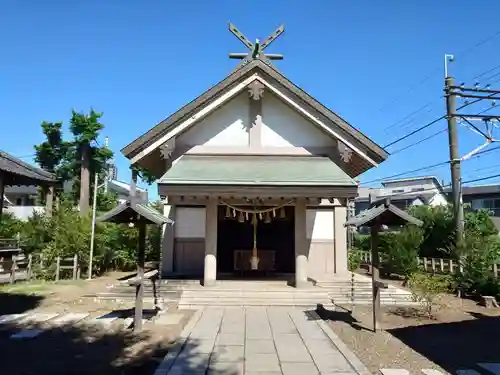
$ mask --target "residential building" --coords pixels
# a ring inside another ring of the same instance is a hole
[[[4,212],[10,213],[21,220],[26,220],[33,215],[33,211],[40,213],[45,212],[45,206],[37,203],[38,199],[37,198],[39,194],[38,187],[33,185],[28,186],[9,186],[5,187],[4,196],[6,204]]]
[[[26,220],[33,215],[33,211],[40,213],[45,212],[45,206],[37,203],[38,187],[33,185],[28,186],[6,186],[4,192],[4,202],[5,212],[11,213],[20,220]],[[130,189],[130,184],[120,181],[116,179],[117,173],[116,166],[109,172],[109,178],[104,184],[109,191],[117,194],[118,201],[122,203],[129,197]],[[148,203],[148,194],[147,190],[137,187],[136,192],[140,203]],[[71,183],[64,184],[64,191],[71,191]]]
[[[391,203],[401,209],[406,209],[412,206],[421,205],[428,205],[433,206],[442,205],[447,203],[447,197],[442,185],[436,177],[432,176],[424,176],[422,177],[415,177],[387,180],[381,182],[382,187],[378,188],[359,188],[358,192],[358,196],[355,200],[355,213],[357,214],[369,208],[370,194],[375,201],[390,197]]]
[[[51,210],[53,199],[54,188],[57,182],[54,175],[27,163],[5,152],[0,151],[0,198],[0,215],[3,211],[12,213],[18,218],[25,219],[33,213],[33,210],[44,210],[45,208],[36,205],[35,200],[37,193],[37,186],[42,186],[46,188],[46,197],[47,207]]]
[[[495,184],[493,185],[486,185],[466,186],[462,187],[462,197],[466,211],[468,209],[474,210],[485,209],[491,212],[491,215],[495,217],[500,217],[500,184]]]

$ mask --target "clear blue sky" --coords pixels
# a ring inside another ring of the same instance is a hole
[[[110,137],[110,146],[115,152],[121,180],[129,180],[128,163],[118,150],[230,73],[236,62],[227,58],[228,52],[243,52],[243,46],[226,29],[230,20],[250,39],[264,38],[282,22],[286,25],[286,33],[269,48],[269,52],[284,53],[285,60],[277,63],[281,71],[290,79],[380,144],[384,145],[444,113],[443,84],[443,54],[452,52],[458,58],[449,68],[457,80],[473,85],[475,76],[500,64],[500,2],[479,0],[361,1],[307,0],[259,1],[197,0],[171,1],[93,0],[0,0],[0,40],[3,47],[0,62],[0,148],[31,162],[34,145],[44,140],[39,125],[42,121],[68,121],[72,108],[87,111],[91,107],[104,112],[105,134]],[[440,162],[448,159],[447,134],[443,133],[431,140],[390,157],[386,163],[362,176],[363,182]],[[499,173],[499,151],[464,163],[464,180]],[[460,153],[465,154],[483,142],[480,136],[460,127]],[[388,149],[392,151],[437,132],[447,124],[442,121],[417,135]],[[434,174],[449,182],[449,171],[447,166],[418,174]],[[500,67],[485,76],[495,87],[500,87]],[[428,104],[423,110],[387,130],[386,128]],[[471,112],[482,111],[486,103],[469,108]],[[156,197],[156,186],[149,189]]]

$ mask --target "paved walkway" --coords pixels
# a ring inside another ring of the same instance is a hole
[[[271,307],[273,308],[207,308],[199,314],[199,318],[190,331],[184,335],[185,345],[169,358],[158,368],[155,375],[199,375],[203,374],[232,375],[322,375],[333,374],[340,375],[359,374],[325,333],[314,315],[299,309]]]

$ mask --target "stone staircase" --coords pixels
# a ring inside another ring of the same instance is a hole
[[[356,275],[355,281],[340,278],[336,280],[320,281],[316,281],[314,285],[328,290],[329,295],[334,304],[343,305],[348,305],[353,303],[359,305],[367,305],[372,303],[372,289],[371,280],[367,277]],[[381,289],[381,305],[402,305],[406,306],[419,304],[412,300],[411,292],[388,284],[388,289]]]
[[[218,280],[216,285],[208,288],[201,286],[199,280],[164,280],[157,288],[157,294],[162,304],[176,304],[181,308],[193,308],[207,306],[217,307],[236,306],[290,306],[314,308],[319,304],[332,308],[333,304],[342,305],[350,305],[354,299],[354,304],[371,304],[371,281],[367,279],[355,279],[354,283],[344,278],[335,280],[317,281],[306,287],[298,289],[288,285],[286,281],[276,281],[272,280],[260,281]],[[93,296],[100,300],[131,301],[135,299],[135,289],[125,284],[116,284],[105,292]],[[392,286],[381,291],[381,304],[386,305],[412,305],[411,293]],[[147,284],[145,288],[145,303],[152,303],[154,299],[154,292],[151,284]],[[354,296],[352,293],[354,285]]]

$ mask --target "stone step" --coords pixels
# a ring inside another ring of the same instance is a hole
[[[316,308],[319,303],[328,308],[334,306],[328,301],[305,301],[283,300],[275,301],[254,299],[256,300],[234,301],[223,300],[203,299],[199,299],[195,300],[181,300],[178,304],[179,308],[189,308],[201,306],[209,306],[213,307],[230,306],[238,307],[251,306],[280,306],[303,307]]]

